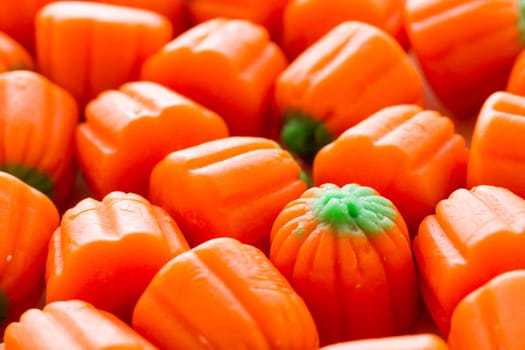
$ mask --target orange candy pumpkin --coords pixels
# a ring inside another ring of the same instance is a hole
[[[372,187],[384,196],[392,200],[403,216],[409,228],[411,236],[415,235],[421,221],[425,216],[433,213],[436,204],[456,189],[465,186],[468,159],[469,155],[465,140],[455,129],[453,120],[435,111],[425,110],[416,105],[398,105],[384,108],[347,130],[335,140],[321,149],[314,158],[312,171],[315,184],[334,183],[341,186],[353,182]]]
[[[261,251],[250,245],[244,244],[232,238],[214,238],[172,259],[157,273],[137,303],[133,315],[133,328],[160,348],[178,350],[195,349],[257,349],[312,350],[318,349],[319,341],[317,331],[311,315],[303,301]]]
[[[502,91],[491,94],[484,104],[475,123],[471,143],[466,184],[470,187],[483,184],[487,184],[504,187],[525,198],[525,179],[522,175],[525,171],[525,145],[523,138],[525,131],[525,97]]]
[[[307,187],[301,167],[287,151],[280,148],[276,142],[265,138],[236,136],[207,142],[171,153],[156,165],[150,177],[150,200],[168,211],[179,225],[192,246],[213,238],[226,236],[238,239],[244,243],[254,244],[264,250],[268,247],[270,232],[273,221],[284,205],[301,194]]]
[[[79,119],[78,107],[73,97],[69,93],[40,74],[29,71],[13,71],[0,74],[0,122],[2,126],[0,133],[0,170],[13,174],[47,195],[60,207],[64,204],[72,191],[76,171],[76,167],[73,160],[74,140],[74,131]]]
[[[498,275],[463,298],[454,310],[451,321],[451,329],[448,339],[451,349],[462,350],[525,349],[525,339],[523,335],[525,331],[525,301],[522,294],[525,289],[525,270],[515,270]]]
[[[88,302],[101,309],[111,312],[126,321],[130,320],[135,303],[154,275],[167,261],[189,248],[184,237],[171,217],[161,208],[152,205],[141,196],[119,192],[111,192],[100,202],[90,198],[83,199],[74,207],[65,212],[60,225],[51,238],[46,269],[46,302],[74,299],[80,299]]]
[[[268,33],[264,27],[245,20],[214,18],[195,26],[171,41],[144,63],[141,74],[141,79],[156,82],[169,87],[216,112],[224,118],[232,135],[239,136],[264,136],[267,131],[274,82],[280,72],[286,67],[287,61],[279,46],[271,41]]]
[[[351,183],[341,187],[332,184],[325,184],[306,190],[299,198],[288,203],[275,220],[271,235],[270,259],[289,281],[298,294],[305,300],[316,322],[322,345],[343,341],[373,337],[397,335],[409,328],[416,320],[419,310],[419,303],[415,269],[411,249],[410,238],[403,218],[391,201],[381,196],[372,188]]]
[[[44,280],[45,264],[49,239],[59,224],[60,217],[57,208],[50,199],[40,192],[10,174],[0,171],[0,329],[3,330],[7,322],[16,320],[25,309],[32,307],[36,307],[44,291]]]
[[[312,45],[293,61],[287,67],[277,78],[275,92],[275,103],[282,119],[281,138],[284,145],[294,153],[307,158],[313,157],[320,148],[330,142],[346,130],[384,107],[397,104],[423,104],[423,86],[419,74],[404,50],[390,35],[369,24],[353,21],[347,21],[338,25]]]
[[[158,84],[149,82],[131,82],[123,85],[117,90],[109,90],[102,93],[86,106],[86,121],[77,127],[76,140],[79,164],[90,188],[96,197],[100,198],[114,190],[137,193],[146,197],[150,173],[155,164],[174,151],[208,141],[229,136],[227,126],[221,117],[202,106]]]
[[[401,37],[403,21],[402,15],[404,7],[404,0],[385,0],[381,1],[369,0],[289,0],[285,8],[283,19],[283,48],[289,57],[295,57],[317,41],[325,34],[342,22],[353,20],[368,23],[380,28],[394,37]]]
[[[128,7],[90,2],[65,1],[48,4],[39,11],[36,17],[36,51],[39,70],[51,80],[70,91],[81,107],[104,90],[117,87],[126,82],[138,79],[141,65],[144,60],[157,51],[172,38],[172,26],[167,18],[155,12]]]
[[[95,349],[99,350],[124,349],[156,350],[157,348],[141,336],[125,323],[113,315],[105,311],[97,309],[87,302],[76,300],[56,302],[48,304],[42,309],[31,309],[24,313],[19,321],[9,325],[5,333],[5,344],[8,349],[15,350],[75,349]]]
[[[427,216],[422,222],[413,243],[414,254],[420,275],[420,289],[429,313],[444,337],[447,337],[450,329],[450,320],[456,306],[465,296],[499,274],[512,270],[525,268],[525,259],[523,253],[525,249],[525,200],[505,188],[487,185],[482,185],[469,189],[458,189],[436,206],[435,214]]]
[[[512,0],[436,0],[432,1],[406,0],[405,13],[405,26],[412,50],[424,73],[429,85],[441,103],[458,117],[471,118],[476,115],[484,101],[491,93],[504,89],[514,61],[523,48],[522,15],[520,1]]]

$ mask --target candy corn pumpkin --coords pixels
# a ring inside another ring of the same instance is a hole
[[[94,195],[99,198],[113,191],[131,192],[146,196],[150,173],[154,165],[171,152],[204,142],[229,136],[227,126],[221,117],[204,107],[158,84],[149,82],[131,82],[123,85],[117,90],[109,90],[102,93],[87,105],[85,112],[86,120],[77,127],[76,140],[79,164]]]
[[[444,340],[435,334],[429,333],[421,333],[419,334],[394,336],[344,342],[330,345],[321,348],[320,350],[448,350],[449,348]]]
[[[470,156],[468,164],[467,183],[469,187],[483,184],[487,184],[504,187],[525,198],[525,179],[522,175],[525,171],[525,145],[523,141],[525,130],[525,97],[502,91],[491,94],[484,104],[476,120],[472,136]]]
[[[137,333],[129,326],[112,314],[102,310],[97,309],[90,304],[80,300],[70,300],[47,304],[43,309],[31,309],[24,313],[19,321],[9,325],[5,333],[5,344],[8,349],[27,350],[64,349],[95,349],[99,350],[122,349],[130,349],[153,350],[158,349]]]
[[[324,184],[307,190],[299,198],[289,202],[279,214],[272,227],[270,253],[270,259],[290,282],[292,286],[305,301],[316,322],[322,345],[343,341],[373,337],[397,335],[409,328],[417,319],[419,308],[418,291],[409,235],[402,216],[390,200],[381,196],[372,188],[351,183],[341,187],[331,184]]]
[[[480,350],[503,349],[525,349],[525,340],[523,336],[525,329],[525,302],[522,294],[525,289],[525,270],[515,270],[498,275],[463,298],[454,310],[451,321],[451,329],[448,339],[451,349],[458,350],[468,350],[475,349]]]
[[[314,321],[304,302],[285,279],[260,250],[231,238],[215,238],[179,255],[168,262],[155,276],[138,301],[133,314],[133,328],[161,349],[194,349],[259,349],[310,350],[318,349],[319,341]]]
[[[276,142],[266,138],[237,136],[210,141],[171,153],[155,166],[150,177],[150,201],[166,209],[173,217],[180,227],[191,246],[201,243],[212,238],[227,236],[238,239],[244,243],[255,244],[263,250],[268,247],[271,227],[275,218],[281,209],[290,201],[298,197],[307,187],[302,169],[289,152],[281,148]]]
[[[303,52],[280,74],[276,82],[275,101],[282,119],[281,139],[285,146],[298,155],[305,157],[313,157],[320,148],[330,142],[346,130],[380,109],[390,105],[406,103],[423,104],[423,88],[419,74],[399,44],[389,35],[374,26],[362,22],[348,21],[338,25]]]
[[[239,136],[264,136],[267,131],[274,82],[279,73],[285,68],[287,61],[280,48],[271,40],[267,31],[264,27],[245,20],[214,18],[195,26],[174,39],[146,61],[142,67],[141,78],[167,86],[218,113],[226,122],[232,135]]]
[[[191,23],[194,25],[219,17],[234,19],[243,19],[264,26],[268,31],[273,39],[277,40],[281,37],[282,17],[284,8],[289,0],[269,0],[263,1],[241,0],[194,0],[186,2]]]
[[[485,99],[493,92],[504,89],[515,58],[523,48],[522,18],[520,1],[512,0],[442,0],[432,1],[406,0],[405,15],[405,26],[412,50],[424,73],[429,85],[441,103],[459,117],[474,119]]]
[[[455,131],[454,122],[449,118],[435,111],[425,110],[416,105],[397,105],[384,108],[347,130],[335,140],[321,149],[314,158],[312,170],[314,183],[318,185],[328,182],[342,185],[352,182],[370,186],[394,202],[408,225],[411,236],[415,235],[420,222],[425,216],[433,213],[436,204],[456,189],[465,186],[468,156],[468,151],[464,137]]]
[[[64,204],[72,189],[76,172],[76,167],[73,160],[74,132],[79,119],[78,107],[73,97],[61,87],[53,83],[41,74],[29,71],[13,71],[0,74],[0,122],[2,126],[0,133],[0,170],[13,174],[50,197],[60,207]]]
[[[44,291],[44,274],[48,243],[53,231],[59,226],[59,214],[57,208],[50,199],[40,192],[10,174],[0,171],[0,327],[2,331],[9,321],[17,320],[20,315],[26,308],[35,307],[41,298]]]
[[[285,8],[283,19],[283,48],[289,57],[295,57],[313,44],[325,34],[342,22],[353,20],[368,23],[382,29],[394,37],[401,37],[402,29],[402,14],[404,7],[404,0],[386,0],[382,1],[366,0],[289,0]]]
[[[126,321],[130,321],[133,308],[135,303],[154,275],[167,261],[189,248],[183,235],[175,222],[163,209],[152,205],[141,196],[119,192],[111,192],[100,202],[90,198],[86,198],[63,214],[60,226],[51,237],[46,268],[46,302],[74,299],[80,299],[88,302],[101,309],[111,312]]]
[[[25,48],[11,37],[5,33],[0,31],[0,72],[4,72],[13,70],[24,69],[32,70],[34,67],[33,58]]]
[[[505,188],[487,185],[482,185],[469,189],[458,189],[447,198],[438,203],[434,214],[427,216],[422,222],[413,243],[414,254],[420,275],[419,283],[423,298],[432,318],[445,338],[449,334],[451,316],[459,302],[468,294],[481,286],[497,275],[512,270],[525,268],[525,260],[522,255],[525,248],[525,200]]]
[[[51,80],[68,90],[82,107],[104,90],[117,87],[126,82],[138,79],[140,66],[144,60],[157,51],[172,38],[172,26],[166,17],[151,11],[129,7],[89,2],[65,1],[48,4],[39,11],[36,17],[36,52],[39,70]]]

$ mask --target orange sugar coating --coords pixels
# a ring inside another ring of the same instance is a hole
[[[420,289],[430,314],[443,336],[447,336],[450,329],[450,319],[455,307],[462,298],[500,273],[515,269],[523,268],[525,264],[522,253],[525,248],[525,200],[505,188],[486,185],[481,185],[470,189],[458,189],[451,194],[448,199],[442,200],[436,207],[435,214],[427,216],[421,224],[418,233],[413,241],[413,250],[420,276]]]
[[[315,185],[329,182],[341,185],[352,182],[373,187],[381,194],[393,201],[402,214],[409,227],[411,236],[415,235],[418,225],[425,216],[432,213],[436,204],[447,197],[452,191],[465,185],[468,153],[464,138],[454,130],[453,121],[435,111],[425,110],[415,105],[399,105],[384,108],[343,133],[340,137],[320,150],[313,162],[313,176]]]
[[[262,26],[243,20],[215,18],[195,26],[174,39],[159,52],[148,59],[142,67],[141,78],[159,83],[169,87],[218,113],[226,122],[232,135],[241,136],[262,136],[266,131],[274,82],[277,76],[285,67],[287,62],[280,48],[270,40],[268,33]]]
[[[135,193],[146,196],[150,173],[154,165],[171,152],[207,141],[228,136],[227,126],[221,117],[215,113],[185,97],[158,84],[150,82],[138,81],[124,84],[117,90],[106,90],[86,106],[86,121],[78,126],[76,142],[77,146],[77,156],[80,166],[93,193],[99,198],[112,191],[116,190]]]
[[[46,269],[46,302],[74,299],[80,299],[91,303],[96,307],[111,312],[126,321],[130,321],[134,304],[153,276],[168,260],[189,248],[183,235],[176,223],[162,208],[153,205],[141,196],[119,192],[111,192],[100,202],[90,198],[83,199],[74,207],[65,212],[60,225],[51,238]]]
[[[166,17],[151,11],[123,6],[111,5],[92,2],[67,1],[49,4],[42,8],[36,16],[36,51],[39,70],[50,79],[71,92],[82,108],[99,93],[106,89],[115,88],[126,82],[138,79],[141,65],[145,59],[160,49],[172,36],[172,25]]]
[[[471,144],[467,175],[467,185],[470,187],[483,184],[487,184],[505,187],[520,196],[525,196],[525,179],[522,175],[525,171],[525,144],[523,140],[525,132],[525,97],[502,91],[491,94],[484,104],[475,123]]]

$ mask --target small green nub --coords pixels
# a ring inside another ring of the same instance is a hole
[[[394,227],[397,213],[392,202],[386,198],[381,196],[372,188],[355,184],[348,184],[342,187],[331,184],[325,184],[318,192],[316,197],[311,203],[311,209],[320,223],[328,225],[338,235],[365,233],[363,234],[368,235],[379,234]]]
[[[50,177],[46,174],[36,169],[29,167],[25,165],[17,164],[4,164],[0,166],[0,170],[9,173],[14,176],[18,178],[29,185],[43,193],[47,196],[52,200],[54,199],[53,186],[53,182]]]
[[[312,186],[312,182],[310,177],[307,175],[305,171],[301,171],[300,176],[299,174],[299,179],[305,182],[307,186],[307,188],[310,188]]]
[[[9,310],[8,305],[8,301],[6,296],[1,290],[0,293],[0,325],[3,325],[6,321],[8,317],[8,312]]]
[[[519,11],[519,15],[518,24],[520,32],[520,37],[522,46],[525,46],[525,0],[520,0],[518,1]]]
[[[305,114],[298,112],[294,112],[292,113],[287,113],[286,115],[281,133],[281,138],[284,145],[292,152],[302,157],[311,158],[325,145],[332,141],[333,137],[326,128],[323,122],[315,119]]]

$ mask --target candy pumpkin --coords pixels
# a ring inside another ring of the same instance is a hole
[[[0,72],[22,69],[33,70],[34,68],[33,58],[28,51],[10,36],[5,33],[0,31]]]
[[[19,350],[72,349],[101,350],[124,349],[156,350],[157,348],[141,336],[125,323],[110,313],[97,309],[90,304],[80,300],[70,300],[47,304],[43,309],[31,309],[24,313],[18,322],[11,323],[7,328],[5,334],[5,345],[8,349]]]
[[[142,67],[141,79],[160,83],[194,100],[219,114],[226,122],[232,135],[239,136],[265,136],[267,131],[274,82],[279,73],[286,67],[287,62],[283,52],[270,38],[268,33],[264,27],[246,20],[219,18],[214,18],[193,27],[174,39],[146,61]]]
[[[469,189],[458,189],[436,206],[435,213],[426,217],[422,222],[413,243],[414,254],[420,276],[419,283],[423,298],[431,316],[443,336],[447,338],[450,328],[451,316],[459,302],[468,294],[481,286],[497,275],[512,270],[525,268],[525,261],[523,253],[525,246],[525,199],[502,187],[481,185]]]
[[[411,47],[431,89],[441,103],[459,118],[474,119],[485,99],[493,92],[504,89],[515,59],[523,47],[523,18],[521,1],[513,0],[438,0],[432,1],[406,0],[405,13],[405,26]]]
[[[223,119],[212,111],[156,83],[140,81],[126,83],[117,90],[109,90],[102,93],[88,104],[85,110],[86,120],[77,127],[76,140],[78,161],[89,186],[98,199],[109,193],[116,190],[136,193],[146,197],[150,173],[155,164],[171,152],[207,141],[228,136],[228,129]]]
[[[368,23],[380,28],[392,36],[401,38],[403,20],[402,15],[404,7],[404,0],[386,0],[382,1],[368,0],[288,0],[283,16],[283,47],[288,56],[294,58],[332,29],[342,22],[352,20]]]
[[[144,60],[157,51],[172,38],[172,26],[167,18],[157,13],[142,9],[91,2],[71,1],[64,1],[47,4],[36,14],[36,53],[39,71],[50,79],[70,92],[82,108],[92,99],[104,90],[117,87],[126,82],[138,79],[141,65]]]
[[[150,178],[149,197],[152,202],[164,208],[170,213],[181,228],[191,246],[201,243],[212,238],[225,236],[235,238],[245,243],[254,244],[264,250],[268,248],[270,232],[273,221],[284,205],[301,194],[307,186],[302,169],[289,152],[281,148],[275,141],[260,137],[237,136],[214,140],[173,152],[167,156],[154,167]]]
[[[500,274],[469,294],[459,302],[452,315],[451,328],[448,339],[451,349],[456,350],[464,350],[521,349],[525,348],[525,340],[523,336],[525,332],[525,302],[522,294],[525,289],[525,270],[515,270]]]
[[[4,329],[8,322],[16,320],[27,308],[36,307],[44,291],[44,275],[48,244],[50,238],[54,230],[58,227],[60,218],[57,208],[50,199],[40,192],[10,174],[0,171],[0,331]]]
[[[476,120],[471,142],[466,184],[470,187],[483,184],[487,184],[504,187],[525,198],[525,179],[522,175],[525,171],[525,144],[522,139],[525,132],[525,96],[520,96],[509,92],[500,91],[491,95],[485,102]]]
[[[77,169],[73,160],[74,138],[74,131],[79,119],[78,107],[73,97],[61,87],[55,84],[39,73],[19,70],[0,74],[0,123],[2,127],[0,131],[0,170],[11,173],[50,197],[61,208],[71,194]]]
[[[464,137],[455,131],[455,126],[452,119],[432,110],[424,110],[416,105],[397,105],[384,108],[348,129],[335,140],[321,149],[316,155],[313,161],[312,171],[315,184],[319,185],[328,182],[342,185],[353,182],[372,187],[392,201],[400,211],[408,226],[411,236],[415,235],[421,221],[425,216],[433,213],[435,206],[441,199],[445,199],[453,190],[465,186],[468,158],[469,154]]]
[[[135,303],[156,272],[170,259],[189,248],[183,235],[175,222],[163,209],[152,205],[140,195],[111,192],[101,202],[88,197],[63,214],[60,226],[54,233],[50,241],[46,269],[46,302],[76,299],[87,301],[96,307],[110,312],[126,321],[130,321]]]
[[[306,190],[300,197],[288,203],[274,221],[271,234],[270,259],[290,282],[292,286],[305,301],[315,319],[322,345],[338,342],[373,337],[397,335],[409,328],[416,320],[419,310],[418,291],[409,235],[402,216],[390,200],[380,195],[372,188],[351,183],[341,187],[332,184],[325,184]]]
[[[159,270],[138,301],[133,314],[133,328],[160,348],[177,350],[222,349],[252,349],[313,350],[318,349],[319,341],[317,331],[311,315],[303,301],[261,251],[250,245],[244,244],[232,238],[215,238],[175,257]]]
[[[346,130],[384,107],[397,104],[423,104],[423,86],[419,74],[404,50],[390,35],[369,24],[353,21],[347,21],[338,25],[312,45],[286,67],[277,79],[275,90],[275,103],[282,119],[281,140],[288,149],[300,156],[311,159],[320,148],[330,142]]]

